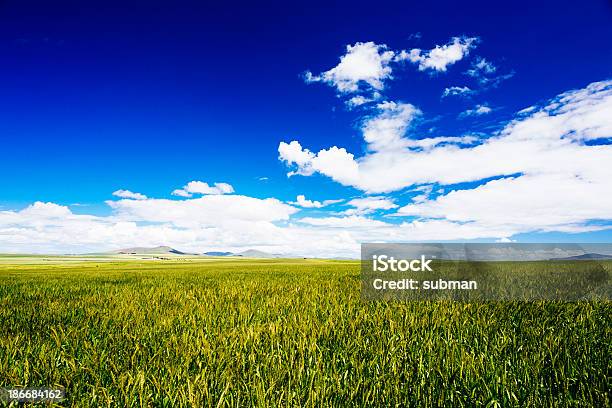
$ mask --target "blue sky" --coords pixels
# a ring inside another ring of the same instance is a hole
[[[497,179],[523,181],[522,176],[547,177],[564,152],[537,168],[493,169],[451,180],[446,175],[409,177],[378,188],[367,178],[385,178],[385,157],[364,139],[364,125],[387,114],[407,123],[395,130],[402,141],[444,137],[476,137],[475,141],[449,143],[455,148],[470,150],[506,129],[511,120],[525,120],[531,113],[516,114],[526,107],[547,108],[560,93],[576,90],[569,104],[580,106],[610,98],[610,84],[588,89],[589,84],[610,80],[612,63],[612,8],[607,1],[567,2],[514,3],[512,9],[484,3],[362,2],[290,4],[286,2],[238,3],[228,6],[198,2],[53,2],[7,1],[0,4],[0,39],[2,91],[0,98],[1,186],[0,251],[57,251],[106,248],[125,243],[175,244],[199,250],[251,247],[298,253],[294,240],[325,234],[341,252],[370,236],[392,240],[449,239],[591,241],[611,241],[609,213],[594,204],[595,196],[559,209],[559,218],[541,225],[510,220],[495,226],[467,212],[453,217],[454,207],[471,202],[469,197],[454,204],[435,201],[453,190],[471,190]],[[189,198],[171,193],[193,181],[231,184],[231,194],[214,194],[258,200],[251,211],[274,212],[268,217],[244,216],[254,224],[227,227],[204,221],[189,226],[182,220],[143,216],[160,209],[135,210],[132,205],[156,205],[161,198],[196,206],[196,213],[209,211],[196,205],[216,192],[196,188]],[[393,54],[379,89],[357,78],[358,91],[341,91],[336,81],[322,78],[359,42]],[[605,103],[566,121],[582,124],[560,130],[559,139],[597,127],[601,132],[573,140],[573,147],[599,145],[605,149],[580,149],[581,165],[567,171],[577,178],[603,179],[591,173],[589,158],[593,155],[595,164],[609,156],[609,104]],[[359,164],[372,155],[371,165],[354,177],[342,177],[344,169],[317,168],[317,159],[302,166],[279,152],[279,144],[294,141],[313,154],[335,147],[353,155]],[[477,223],[478,229],[469,233],[400,233],[386,226],[413,222],[446,221],[461,225]],[[87,244],[56,238],[50,230],[62,229],[64,236],[86,220],[74,216],[94,217],[109,237],[125,236],[124,240],[87,237]],[[436,67],[426,65],[432,49],[463,45],[460,59],[443,61]],[[516,182],[506,190],[529,198],[533,184]],[[251,230],[270,229],[270,237],[258,236],[251,241],[234,237]],[[146,201],[112,195],[121,189],[146,195]],[[212,227],[227,240],[211,240],[197,234]],[[348,101],[358,95],[376,100],[350,108]],[[55,208],[41,207],[36,216],[22,212],[38,202]],[[426,189],[428,203],[406,209]],[[303,218],[333,219],[327,223],[306,223],[292,229]],[[257,208],[263,199],[277,200],[280,208]],[[466,89],[470,92],[443,97],[444,89]],[[566,183],[557,175],[533,183]],[[138,233],[111,232],[131,223]],[[399,106],[415,108],[402,119],[397,117]],[[164,233],[139,230],[145,226],[167,228]],[[396,160],[409,160],[396,154],[407,146],[393,145]],[[468,155],[461,155],[461,168],[472,165]],[[576,219],[560,217],[568,212],[584,214]],[[47,210],[64,220],[49,222]],[[187,228],[191,238],[172,235]],[[50,229],[37,235],[34,223]],[[359,206],[348,204],[353,199],[368,199]],[[542,201],[536,212],[544,212],[549,203]],[[541,127],[536,124],[532,138],[538,138]],[[319,82],[304,80],[307,71]],[[612,174],[610,163],[599,170]],[[301,206],[298,194],[311,202]],[[531,200],[524,198],[525,212]],[[287,172],[303,173],[288,178]]]

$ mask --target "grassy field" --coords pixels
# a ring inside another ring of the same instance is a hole
[[[122,406],[376,406],[542,407],[549,406],[610,407],[610,381],[612,354],[612,310],[609,302],[542,302],[454,303],[446,301],[402,302],[363,302],[360,297],[359,263],[347,261],[285,260],[209,260],[52,262],[31,264],[25,259],[0,262],[0,386],[65,386],[67,398],[61,405],[84,407]]]

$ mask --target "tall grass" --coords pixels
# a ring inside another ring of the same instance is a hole
[[[358,262],[253,260],[209,262],[118,262],[46,265],[0,265],[0,386],[65,386],[67,398],[61,405],[84,407],[113,406],[311,406],[505,406],[610,406],[611,316],[610,302],[456,303],[445,301],[401,302],[365,302],[361,300]]]

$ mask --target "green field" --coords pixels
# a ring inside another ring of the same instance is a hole
[[[311,406],[395,406],[538,407],[553,406],[610,407],[612,310],[609,302],[507,302],[453,303],[449,301],[399,302],[362,302],[360,295],[359,262],[303,260],[174,260],[164,261],[110,260],[61,262],[50,259],[33,264],[26,258],[0,261],[0,386],[65,386],[67,398],[61,405],[82,407],[117,406]]]

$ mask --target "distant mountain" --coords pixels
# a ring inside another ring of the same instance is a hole
[[[199,254],[183,252],[168,246],[158,246],[156,247],[139,247],[125,248],[107,252],[105,254],[120,254],[143,255],[201,255]],[[221,251],[211,251],[200,254],[206,256],[225,257],[234,257],[257,258],[282,258],[287,257],[286,255],[269,253],[262,251],[251,249],[242,252],[236,253]]]
[[[186,255],[190,254],[175,249],[168,246],[158,246],[156,247],[140,247],[126,248],[108,252],[110,253],[115,254],[163,254]]]
[[[278,258],[283,257],[282,255],[278,254],[273,254],[262,251],[250,249],[245,251],[233,254],[232,256],[244,257],[253,258]]]
[[[559,258],[553,258],[549,260],[555,261],[578,260],[612,260],[612,256],[611,255],[607,255],[594,253],[588,253],[584,254],[575,256]]]

